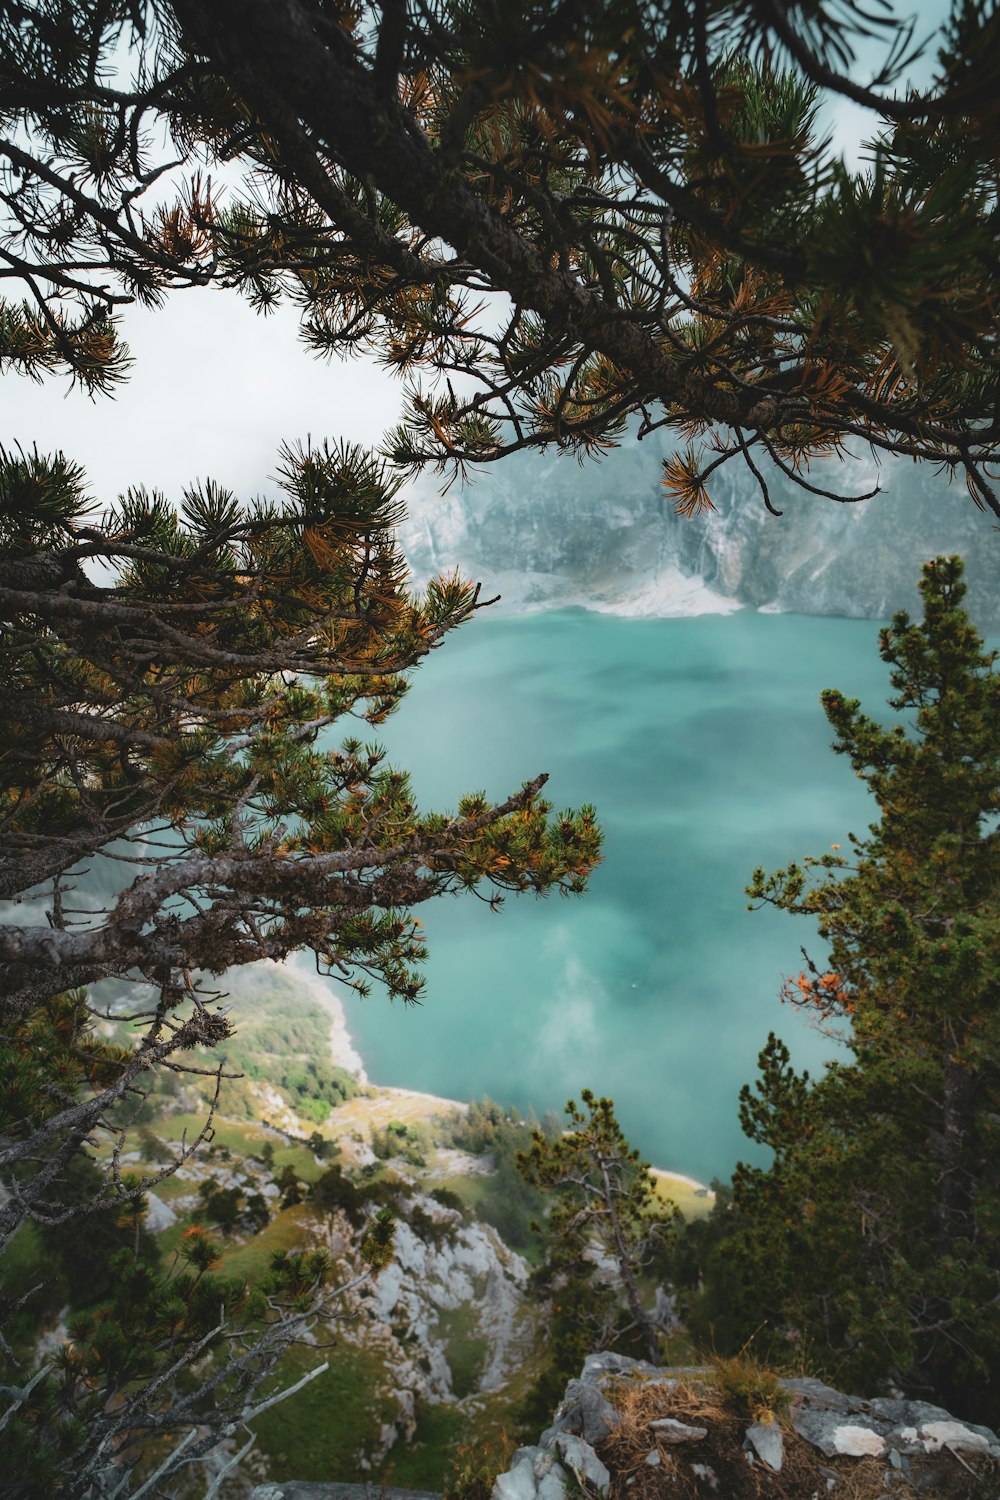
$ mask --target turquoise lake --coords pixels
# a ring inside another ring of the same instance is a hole
[[[452,810],[460,794],[483,787],[496,801],[544,769],[556,808],[595,802],[605,833],[604,861],[583,898],[511,899],[499,916],[468,895],[420,907],[431,951],[424,1004],[413,1008],[347,996],[348,1024],[373,1080],[465,1099],[489,1096],[518,1108],[559,1109],[584,1086],[613,1097],[628,1138],[655,1164],[708,1180],[752,1154],[738,1124],[738,1095],[771,1028],[787,1041],[798,1064],[816,1069],[837,1047],[778,999],[783,977],[802,970],[800,944],[824,959],[809,923],[773,911],[748,912],[743,888],[756,864],[772,869],[863,832],[875,809],[845,758],[835,755],[817,695],[826,686],[860,697],[874,717],[887,717],[888,672],[877,655],[877,622],[755,613],[637,621],[573,610],[512,618],[480,617],[452,636],[415,674],[409,698],[379,735],[396,765],[410,769],[421,807]]]

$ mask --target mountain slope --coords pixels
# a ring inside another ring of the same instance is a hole
[[[641,443],[630,437],[599,465],[556,454],[519,454],[440,495],[429,478],[413,488],[401,540],[418,579],[456,566],[482,581],[486,595],[501,592],[505,609],[513,611],[574,605],[626,614],[672,615],[748,606],[793,612],[883,618],[899,607],[916,608],[915,582],[925,559],[944,551],[966,556],[970,611],[988,630],[1000,629],[1000,600],[996,588],[1000,539],[960,484],[951,485],[925,465],[824,464],[815,466],[809,481],[845,495],[865,492],[878,480],[883,492],[864,504],[841,504],[806,493],[777,473],[770,492],[781,517],[769,514],[755,482],[743,466],[731,463],[712,479],[714,510],[689,518],[678,517],[660,484],[664,443],[656,435]]]

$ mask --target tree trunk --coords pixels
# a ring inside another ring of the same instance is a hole
[[[942,1244],[947,1245],[972,1233],[970,1181],[965,1159],[974,1081],[948,1051],[943,1059],[942,1130],[938,1153],[940,1176],[938,1199],[938,1231]]]
[[[605,1202],[608,1209],[614,1244],[614,1252],[630,1312],[643,1340],[648,1361],[653,1364],[660,1364],[660,1353],[653,1323],[641,1302],[635,1278],[633,1258],[627,1246],[615,1199],[615,1192],[606,1167],[602,1161],[601,1170]]]

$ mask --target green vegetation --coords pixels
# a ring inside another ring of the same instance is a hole
[[[31,1349],[40,1329],[50,1322],[66,1303],[68,1284],[59,1257],[44,1246],[39,1226],[27,1222],[10,1241],[0,1265],[0,1308],[3,1314],[3,1332],[13,1353],[23,1358]]]
[[[519,1169],[518,1156],[529,1148],[537,1125],[489,1099],[470,1104],[466,1112],[452,1118],[444,1137],[454,1147],[472,1155],[489,1159],[489,1171],[482,1176],[448,1184],[475,1212],[478,1217],[493,1226],[505,1243],[532,1259],[538,1259],[541,1244],[535,1227],[544,1207],[544,1200]],[[551,1129],[551,1121],[546,1121],[546,1129]]]
[[[227,1072],[243,1074],[242,1078],[226,1079],[223,1096],[226,1116],[251,1121],[261,1118],[261,1098],[247,1083],[263,1083],[275,1090],[301,1118],[322,1126],[332,1108],[356,1095],[359,1086],[353,1075],[329,1061],[330,1021],[327,1013],[292,976],[269,964],[236,971],[225,981],[232,1000],[239,1006],[240,1029],[213,1050],[213,1064],[221,1062]]]
[[[154,1122],[153,1083],[164,1070],[198,1082],[207,1101],[186,1139],[222,1165],[234,1149],[212,1130],[208,1111],[226,1072],[234,1104],[259,1119],[253,1086],[270,1088],[315,1126],[355,1091],[354,1081],[329,1061],[326,1018],[268,996],[240,1036],[211,974],[307,946],[363,993],[375,978],[394,996],[416,999],[424,942],[409,908],[451,890],[582,892],[601,840],[591,810],[553,817],[538,778],[495,807],[479,794],[460,799],[456,815],[418,813],[405,774],[384,768],[381,749],[349,738],[339,750],[319,748],[319,733],[349,714],[379,724],[407,689],[403,673],[477,606],[476,590],[455,578],[432,583],[423,601],[409,596],[395,535],[397,478],[357,449],[322,447],[284,454],[281,501],[243,504],[208,481],[173,509],[161,495],[130,489],[114,511],[95,517],[82,472],[62,458],[0,452],[0,557],[5,704],[18,706],[0,729],[3,892],[13,900],[35,891],[31,921],[15,906],[0,925],[3,1178],[0,1249],[31,1221],[81,1244],[64,1269],[71,1299],[114,1297],[123,1277],[152,1276],[137,1209],[160,1169],[130,1176],[125,1136]],[[133,1301],[148,1313],[165,1369],[138,1362],[120,1386],[97,1345],[84,1361],[89,1394],[56,1411],[45,1367],[5,1431],[7,1468],[19,1499],[67,1497],[79,1473],[102,1494],[145,1463],[142,1444],[175,1441],[160,1482],[217,1446],[239,1389],[246,1408],[285,1340],[302,1331],[302,1299],[274,1301],[275,1320],[250,1319],[231,1385],[212,1386],[220,1400],[196,1408],[169,1370],[183,1323],[165,1323],[169,1292]],[[268,1212],[261,1192],[225,1181],[204,1186],[201,1212],[229,1233],[261,1223]],[[63,894],[111,845],[121,883],[84,924],[64,915]],[[307,1145],[272,1160],[283,1208],[292,1207],[323,1168]],[[118,1009],[108,1036],[84,987],[101,979],[128,989],[129,1020]],[[228,1288],[218,1303],[231,1327],[262,1292]],[[0,1343],[0,1383],[29,1381],[8,1343]],[[156,1158],[185,1125],[169,1118],[146,1144]],[[190,1349],[229,1337],[225,1328],[191,1332]],[[99,1165],[78,1192],[85,1142]],[[186,1231],[168,1231],[165,1244],[182,1251]],[[321,1277],[303,1295],[315,1314]],[[101,559],[96,583],[80,559]],[[131,1246],[114,1243],[128,1221]]]
[[[788,1410],[791,1404],[791,1394],[781,1385],[779,1374],[745,1352],[731,1357],[714,1357],[711,1362],[712,1380],[726,1405],[744,1420],[767,1421]]]
[[[370,1144],[375,1156],[384,1162],[398,1157],[412,1166],[421,1167],[426,1163],[425,1147],[428,1131],[419,1127],[396,1120],[390,1120],[384,1129],[373,1128]]]
[[[557,1287],[561,1277],[594,1282],[594,1248],[614,1265],[619,1286],[604,1300],[603,1321],[613,1327],[612,1298],[623,1290],[631,1322],[649,1360],[656,1362],[660,1353],[655,1328],[639,1291],[641,1266],[653,1242],[675,1223],[675,1214],[662,1210],[648,1166],[624,1138],[614,1114],[613,1101],[582,1090],[583,1111],[572,1100],[567,1103],[568,1130],[552,1138],[535,1129],[530,1148],[519,1156],[517,1165],[528,1182],[551,1196],[547,1223],[549,1275]],[[586,1300],[592,1310],[595,1298],[592,1293]]]
[[[844,1055],[817,1082],[791,1068],[787,1050],[773,1034],[761,1054],[759,1078],[740,1097],[744,1130],[774,1154],[766,1169],[741,1165],[709,1220],[689,1228],[677,1261],[690,1327],[723,1350],[756,1335],[756,1346],[776,1357],[806,1351],[811,1367],[864,1390],[888,1380],[969,1416],[995,1422],[1000,1414],[1000,1305],[996,1295],[1000,1252],[1000,911],[1000,673],[962,608],[962,563],[953,557],[927,564],[921,585],[925,618],[917,625],[901,612],[881,635],[880,652],[891,668],[892,706],[903,721],[886,729],[837,691],[823,694],[824,709],[838,736],[834,747],[869,785],[881,814],[864,838],[852,836],[849,859],[836,850],[770,875],[756,871],[749,892],[754,901],[815,918],[830,955],[786,986],[786,997],[841,1034]]]
[[[324,1480],[336,1475],[339,1480],[363,1482],[368,1476],[358,1461],[375,1448],[381,1425],[395,1416],[395,1406],[388,1392],[384,1361],[378,1354],[341,1341],[331,1349],[298,1348],[286,1354],[272,1385],[282,1389],[328,1359],[331,1368],[308,1385],[295,1398],[263,1414],[256,1422],[259,1449],[268,1458],[268,1472],[273,1480]]]
[[[386,1466],[386,1481],[400,1486],[436,1492],[444,1488],[443,1477],[448,1474],[451,1459],[467,1439],[470,1421],[467,1411],[460,1407],[421,1402],[417,1406],[417,1425],[412,1439],[405,1447],[393,1452]]]
[[[211,1142],[204,1151],[209,1160],[221,1158],[221,1153],[229,1152],[232,1157],[261,1157],[266,1154],[269,1169],[275,1174],[290,1166],[301,1181],[310,1182],[318,1178],[323,1170],[306,1143],[277,1142],[265,1127],[219,1116],[213,1123]],[[175,1142],[193,1138],[204,1121],[203,1114],[177,1113],[166,1116],[158,1122],[158,1135]]]
[[[568,1379],[576,1376],[586,1355],[595,1349],[615,1346],[657,1363],[661,1355],[659,1335],[643,1297],[652,1290],[644,1275],[646,1267],[662,1258],[662,1241],[675,1224],[677,1209],[663,1207],[647,1165],[626,1141],[615,1117],[613,1102],[583,1090],[581,1111],[571,1099],[566,1106],[568,1129],[533,1129],[529,1146],[518,1154],[516,1165],[528,1184],[548,1200],[544,1231],[545,1258],[532,1277],[537,1295],[547,1298],[545,1363],[515,1414],[520,1427],[527,1432],[545,1425]]]
[[[386,1468],[386,1482],[408,1488],[420,1488],[443,1493],[452,1500],[489,1500],[495,1476],[509,1467],[514,1447],[508,1432],[511,1400],[516,1399],[519,1383],[516,1379],[507,1390],[476,1398],[476,1408],[473,1414],[467,1406],[443,1406],[419,1402],[417,1408],[417,1429],[409,1445],[392,1454]]]
[[[238,1277],[220,1272],[218,1247],[203,1230],[193,1226],[182,1235],[178,1257],[165,1273],[133,1246],[141,1246],[142,1199],[133,1199],[121,1227],[130,1229],[132,1244],[113,1251],[107,1261],[111,1292],[89,1299],[80,1288],[61,1362],[62,1380],[51,1371],[20,1393],[0,1434],[0,1467],[23,1500],[45,1500],[64,1489],[80,1492],[100,1459],[91,1445],[112,1446],[124,1472],[142,1462],[144,1445],[191,1432],[184,1447],[195,1460],[216,1446],[214,1434],[199,1432],[198,1414],[208,1401],[238,1428],[244,1419],[248,1381],[256,1364],[266,1373],[316,1317],[323,1305],[328,1258],[316,1252],[274,1254],[254,1290]],[[219,1310],[229,1308],[240,1324],[234,1337]]]
[[[464,1304],[455,1309],[440,1311],[438,1318],[438,1330],[445,1340],[446,1354],[452,1377],[452,1387],[456,1397],[460,1399],[476,1391],[488,1356],[488,1341],[475,1333],[478,1323],[476,1304]],[[485,1286],[477,1288],[477,1302],[481,1301]]]

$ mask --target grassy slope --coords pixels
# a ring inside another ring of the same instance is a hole
[[[264,1394],[291,1384],[328,1359],[331,1368],[290,1399],[272,1408],[254,1422],[259,1452],[267,1456],[269,1477],[277,1482],[289,1480],[364,1480],[365,1472],[359,1465],[359,1456],[374,1449],[382,1422],[390,1419],[395,1408],[386,1395],[387,1373],[382,1359],[374,1352],[344,1344],[332,1349],[295,1348],[286,1355],[275,1378],[265,1387]]]

